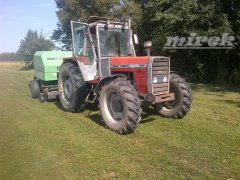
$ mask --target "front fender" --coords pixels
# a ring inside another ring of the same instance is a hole
[[[100,91],[102,85],[107,81],[113,79],[117,79],[115,78],[121,77],[125,78],[126,76],[122,74],[113,74],[115,75],[111,75],[104,78],[100,80],[98,84],[96,85],[95,90],[95,94],[98,95],[99,95],[99,91]]]

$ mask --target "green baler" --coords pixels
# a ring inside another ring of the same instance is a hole
[[[39,51],[34,54],[34,80],[29,81],[29,93],[32,98],[40,98],[41,101],[43,101],[56,98],[58,94],[57,89],[58,76],[59,68],[63,62],[63,58],[71,57],[72,55],[72,51]]]

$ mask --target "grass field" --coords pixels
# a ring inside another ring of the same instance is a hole
[[[24,64],[19,61],[0,61],[0,67],[3,68],[15,68],[22,67]]]
[[[104,128],[101,122],[101,117],[97,108],[91,107],[82,113],[66,113],[60,107],[58,101],[41,103],[28,97],[28,82],[32,77],[34,71],[20,71],[13,68],[0,67],[0,179],[97,179],[110,179],[114,178],[127,179],[229,179],[240,179],[240,87],[223,87],[215,85],[192,84],[194,101],[191,111],[183,120],[175,120],[158,117],[150,110],[142,114],[143,120],[139,127],[133,134],[122,136]]]

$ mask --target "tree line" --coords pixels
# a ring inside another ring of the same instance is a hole
[[[17,61],[18,60],[17,55],[16,53],[12,52],[13,53],[4,52],[2,53],[0,53],[0,61]]]
[[[132,28],[134,33],[138,35],[140,44],[136,49],[138,55],[144,55],[145,51],[143,45],[145,41],[151,40],[153,45],[151,51],[151,55],[162,55],[171,57],[171,62],[172,70],[177,71],[186,77],[192,82],[205,82],[203,83],[213,82],[235,84],[240,84],[240,4],[238,0],[103,0],[99,1],[91,0],[55,0],[57,7],[58,26],[51,36],[52,40],[46,39],[43,34],[31,29],[27,32],[26,36],[21,41],[20,46],[16,54],[12,53],[4,53],[0,54],[0,60],[24,60],[27,64],[32,61],[34,52],[42,50],[51,50],[55,47],[53,41],[59,42],[63,45],[62,49],[71,50],[71,29],[70,20],[85,22],[91,16],[97,16],[106,17],[111,20],[120,21],[126,21],[130,16],[132,20]],[[164,47],[167,42],[168,37],[190,37],[193,33],[197,36],[212,37],[221,37],[225,34],[229,34],[235,38],[234,49],[166,49]]]
[[[40,32],[40,33],[35,30],[29,29],[27,32],[25,37],[21,40],[20,45],[17,52],[14,52],[10,53],[6,52],[0,53],[0,61],[19,61],[23,62],[30,67],[33,67],[33,57],[36,51],[50,51],[54,49],[55,47],[54,42],[53,44],[52,40],[46,39],[42,32]]]
[[[171,64],[173,69],[184,75],[193,82],[214,82],[240,84],[240,46],[239,42],[240,34],[240,4],[238,0],[103,0],[99,1],[85,0],[55,0],[58,9],[57,14],[59,20],[58,27],[54,32],[52,36],[52,40],[60,41],[66,50],[71,48],[71,35],[70,20],[85,22],[89,16],[102,16],[107,17],[112,20],[124,21],[130,16],[132,17],[134,33],[138,34],[141,45],[136,49],[139,55],[144,55],[144,49],[142,45],[144,41],[151,40],[153,44],[151,51],[152,55],[163,55],[171,57]],[[175,50],[163,49],[168,37],[174,36],[183,37],[189,37],[191,33],[196,33],[197,35],[209,37],[216,36],[221,37],[223,33],[229,33],[237,39],[233,49],[224,50],[214,49],[205,50],[197,49],[179,49]]]
[[[35,30],[29,29],[25,37],[21,40],[19,48],[17,52],[18,59],[23,61],[27,64],[33,65],[32,64],[33,57],[36,51],[46,51],[53,50],[54,46],[55,47],[54,43],[50,40],[45,38],[45,37],[42,32],[39,33]]]

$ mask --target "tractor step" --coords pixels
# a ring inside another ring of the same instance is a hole
[[[90,91],[87,97],[86,98],[85,102],[88,103],[92,103],[90,104],[95,103],[97,96],[98,95],[96,95],[94,90],[90,90]]]

